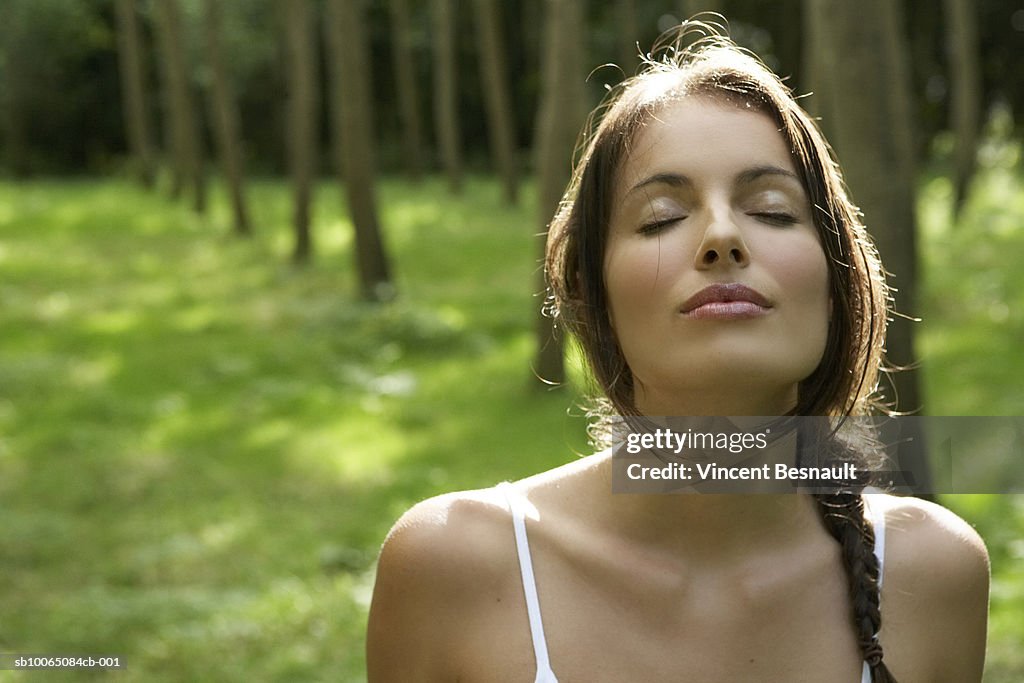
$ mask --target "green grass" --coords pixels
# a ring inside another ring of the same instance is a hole
[[[0,568],[0,652],[121,654],[129,664],[120,681],[362,680],[365,616],[376,550],[392,521],[413,502],[442,491],[487,485],[563,463],[585,448],[577,396],[567,389],[540,392],[529,389],[536,222],[530,192],[519,209],[502,207],[497,182],[472,178],[462,199],[449,198],[441,180],[417,186],[387,180],[379,200],[397,275],[398,300],[380,308],[358,303],[350,250],[350,229],[334,183],[320,186],[315,209],[316,261],[302,271],[289,265],[288,192],[281,182],[255,182],[250,191],[257,238],[245,242],[230,237],[225,199],[217,194],[208,218],[117,180],[0,184]],[[927,320],[921,346],[936,363],[927,365],[927,395],[932,414],[1021,414],[1022,362],[1014,348],[1021,335],[1022,276],[1003,266],[1011,253],[1024,257],[1024,189],[1017,175],[995,168],[969,206],[971,225],[949,228],[941,179],[924,185]],[[1024,504],[1007,496],[973,496],[948,501],[983,532],[992,550],[995,572],[989,681],[1000,683],[1024,679],[1024,661],[1014,648],[1024,637]],[[0,681],[105,679],[110,675],[0,672]],[[948,307],[952,292],[990,305]]]
[[[281,183],[259,183],[251,190],[259,238],[247,244],[228,237],[223,202],[206,221],[156,196],[116,182],[60,182],[0,187],[0,267],[4,271],[0,310],[0,489],[5,521],[0,533],[4,579],[0,602],[0,652],[120,652],[130,661],[124,680],[295,680],[361,680],[365,611],[375,551],[392,521],[414,501],[443,490],[488,485],[562,462],[583,445],[581,422],[566,415],[575,398],[566,391],[538,392],[528,390],[534,244],[529,209],[503,210],[492,183],[473,181],[463,202],[447,198],[440,181],[416,187],[386,182],[380,198],[398,275],[399,301],[380,308],[356,302],[348,233],[334,185],[321,186],[316,209],[317,261],[305,271],[288,266],[288,195]]]

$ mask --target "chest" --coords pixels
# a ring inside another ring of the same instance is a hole
[[[851,624],[845,576],[828,555],[800,568],[767,566],[740,568],[729,572],[687,571],[680,566],[665,566],[635,558],[628,562],[590,558],[585,562],[549,559],[536,561],[535,572],[543,628],[552,668],[561,683],[635,680],[724,682],[751,681],[798,683],[828,681],[859,683],[863,664]],[[517,572],[464,632],[462,664],[463,680],[532,681],[536,667],[530,621]]]

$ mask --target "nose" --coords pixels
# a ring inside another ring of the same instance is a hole
[[[742,231],[732,219],[729,210],[711,211],[708,224],[696,253],[695,267],[700,270],[718,266],[733,265],[739,267],[746,267],[750,261],[750,252],[743,238]]]

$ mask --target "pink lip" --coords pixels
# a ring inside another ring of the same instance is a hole
[[[694,319],[709,319],[728,320],[747,319],[764,315],[772,306],[766,298],[754,289],[738,283],[712,284],[699,291],[682,305],[680,312]]]

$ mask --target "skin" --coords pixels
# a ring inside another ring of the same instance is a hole
[[[821,524],[812,499],[805,495],[611,495],[609,455],[606,451],[513,484],[537,512],[526,522],[552,667],[561,681],[859,682],[862,663],[850,618],[846,582],[839,547]],[[829,308],[824,260],[802,192],[781,174],[740,182],[752,165],[793,171],[784,143],[765,116],[693,98],[669,105],[639,137],[620,174],[605,269],[612,324],[638,381],[638,407],[649,414],[777,415],[793,406],[797,382],[813,370],[823,351]],[[369,681],[534,681],[536,668],[510,516],[501,493],[490,489],[445,495],[422,502],[399,519],[382,548],[366,637]],[[887,532],[880,638],[889,668],[902,683],[962,683],[982,680],[990,567],[984,543],[969,525],[945,509],[919,499],[874,495],[870,501],[886,510]],[[771,304],[768,313],[741,320],[695,320],[679,313],[680,304],[708,282],[739,282],[757,288]],[[655,235],[636,231],[682,207],[687,218],[660,227]],[[784,202],[795,221],[765,223],[763,203],[775,210]],[[631,189],[660,172],[687,176],[689,183],[648,183],[638,192]]]
[[[808,377],[818,364],[825,346],[828,322],[827,266],[806,196],[784,140],[769,117],[705,99],[688,99],[669,107],[641,132],[619,174],[606,251],[604,274],[609,296],[609,318],[637,383],[637,408],[648,415],[783,414],[796,403],[794,378]],[[696,317],[695,312],[680,314],[680,306],[703,288],[714,283],[739,283],[760,292],[771,304],[762,315],[742,320]],[[737,403],[736,386],[741,385],[747,400]]]

